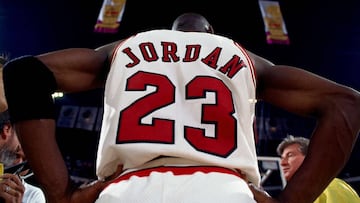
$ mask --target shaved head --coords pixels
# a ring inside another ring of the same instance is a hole
[[[205,17],[199,14],[195,13],[184,13],[176,18],[172,26],[172,30],[175,30],[189,32],[199,32],[214,33],[214,31],[212,27]]]

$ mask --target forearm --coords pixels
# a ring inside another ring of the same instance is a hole
[[[337,176],[347,162],[350,156],[356,139],[358,135],[360,126],[359,97],[357,94],[353,94],[355,97],[347,96],[336,99],[337,102],[325,102],[317,125],[311,138],[308,154],[302,165],[289,182],[280,197],[285,202],[313,202],[322,191],[323,191],[333,178]]]
[[[44,191],[49,202],[66,202],[66,197],[70,194],[71,186],[67,169],[56,142],[55,133],[55,121],[51,119],[41,119],[37,120],[23,121],[16,123],[15,127],[19,135],[21,135],[20,140],[24,151],[32,169],[36,177]]]
[[[21,144],[33,171],[36,177],[44,191],[48,202],[51,203],[94,203],[100,193],[108,183],[97,180],[95,183],[82,188],[78,188],[73,185],[70,179],[67,168],[56,141],[55,134],[55,121],[50,119],[43,119],[41,120],[37,120],[21,121],[16,124],[16,129],[21,135]]]
[[[69,74],[66,68],[62,69],[63,66],[57,64],[66,59],[60,57],[61,61],[55,60],[53,55],[53,63],[48,66],[35,57],[29,56],[19,58],[9,63],[4,68],[4,86],[6,98],[8,105],[11,121],[13,123],[29,163],[33,170],[46,195],[48,202],[53,203],[75,203],[79,202],[86,203],[90,203],[94,202],[102,188],[102,184],[91,187],[85,190],[78,190],[72,186],[66,166],[59,148],[56,141],[56,126],[55,121],[56,113],[51,95],[59,86],[58,82],[60,81],[60,87],[68,86],[77,89],[70,84],[81,83],[81,87],[86,86],[88,77],[76,77],[71,80],[62,80],[61,78]],[[78,53],[84,57],[90,56],[88,52],[74,50],[66,55]],[[100,60],[94,65],[93,69],[101,68],[103,61],[101,56]],[[85,58],[83,63],[80,63],[78,69],[86,68],[89,64]],[[68,59],[66,64],[72,65],[73,60]],[[75,71],[76,75],[84,75]]]

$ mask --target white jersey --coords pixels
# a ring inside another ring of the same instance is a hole
[[[45,195],[42,190],[42,189],[34,185],[32,185],[26,182],[22,179],[24,187],[25,187],[25,191],[23,196],[22,203],[46,203],[46,200]]]
[[[253,124],[255,113],[255,88],[256,84],[254,68],[245,50],[234,41],[225,37],[207,33],[173,31],[169,30],[155,30],[137,34],[119,44],[113,58],[105,89],[103,120],[97,158],[97,175],[101,178],[111,175],[120,163],[126,169],[140,168],[145,164],[159,157],[179,157],[203,165],[213,165],[242,170],[251,182],[259,184],[259,176],[254,137]]]

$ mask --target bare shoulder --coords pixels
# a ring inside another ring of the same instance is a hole
[[[266,73],[270,68],[274,67],[274,63],[273,63],[269,60],[254,53],[248,50],[246,50],[252,61],[256,70],[256,72],[257,78],[261,78],[264,75],[266,75]]]
[[[100,52],[106,53],[108,56],[112,56],[116,48],[120,43],[124,41],[124,39],[121,40],[120,40],[104,45],[99,47],[95,49],[95,51]]]

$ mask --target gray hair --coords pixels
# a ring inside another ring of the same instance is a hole
[[[308,146],[310,141],[308,138],[302,137],[296,137],[292,135],[289,135],[278,145],[277,150],[276,149],[278,155],[281,156],[285,148],[289,146],[290,145],[294,144],[298,144],[299,145],[299,149],[301,153],[305,156],[307,155],[308,150]]]

